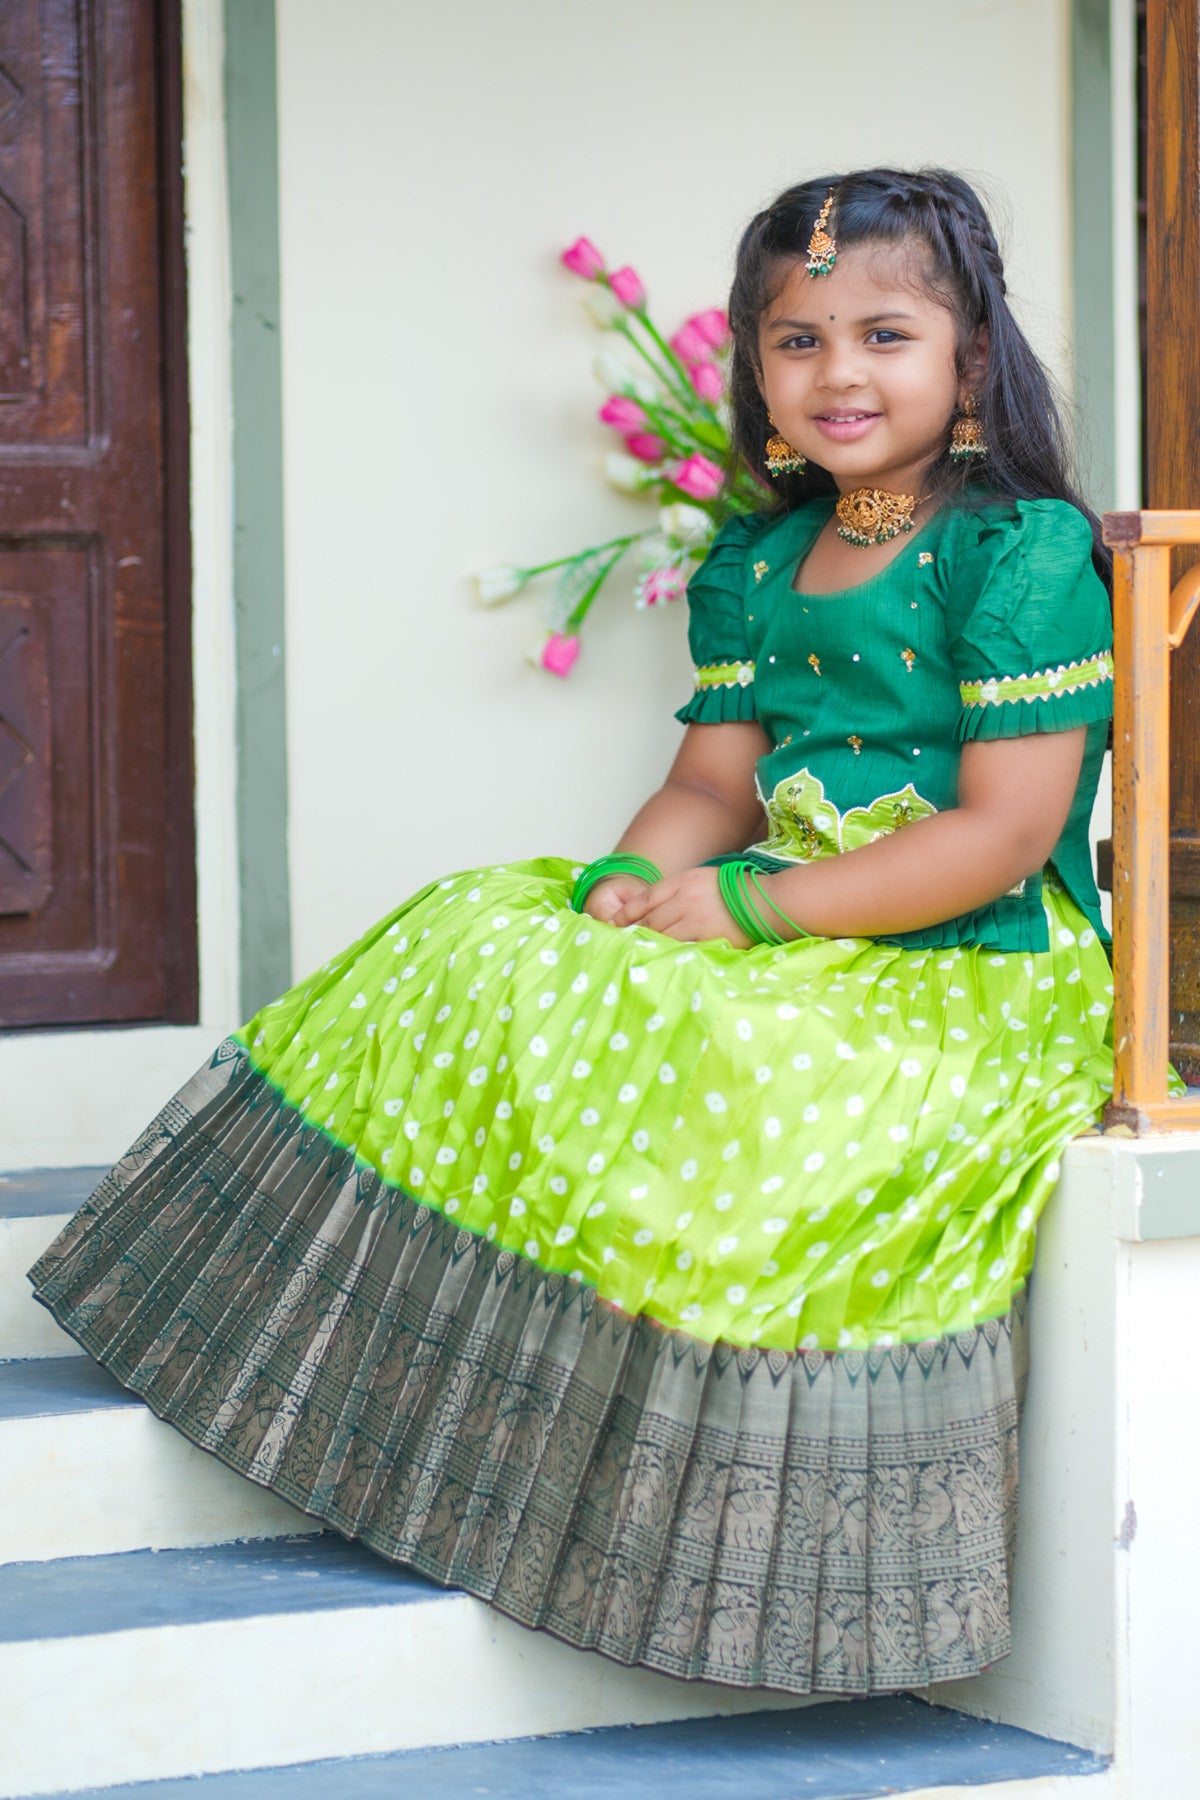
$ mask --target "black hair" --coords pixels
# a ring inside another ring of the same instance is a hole
[[[1055,498],[1070,502],[1090,520],[1094,540],[1093,563],[1110,589],[1112,556],[1102,542],[1099,521],[1073,485],[1067,442],[1051,382],[1011,311],[997,239],[979,196],[967,181],[950,170],[930,167],[910,172],[879,168],[817,178],[790,187],[751,221],[740,241],[729,304],[733,344],[731,371],[732,437],[735,458],[768,482],[779,510],[789,510],[811,496],[837,491],[832,475],[812,462],[804,473],[767,478],[764,446],[773,432],[756,379],[760,371],[758,339],[760,319],[795,262],[805,260],[816,220],[831,190],[835,193],[831,229],[839,251],[863,243],[886,245],[916,238],[923,242],[929,257],[914,266],[914,278],[951,310],[957,324],[956,364],[962,375],[980,326],[987,325],[990,337],[987,367],[978,391],[978,413],[989,449],[987,458],[951,459],[948,443],[927,474],[928,489],[945,503],[982,505],[989,500]]]

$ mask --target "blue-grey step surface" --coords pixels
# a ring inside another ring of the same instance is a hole
[[[105,1166],[25,1171],[0,1175],[0,1217],[26,1217],[76,1212],[109,1170]]]
[[[160,1625],[185,1625],[293,1612],[392,1605],[431,1600],[444,1591],[436,1584],[332,1533],[237,1542],[195,1549],[148,1550],[0,1566],[0,1643],[92,1635]]]
[[[0,1425],[9,1420],[131,1406],[145,1409],[145,1402],[89,1357],[76,1355],[0,1362]]]
[[[938,1786],[971,1786],[1054,1775],[1087,1776],[1105,1769],[1103,1758],[1011,1727],[991,1725],[909,1697],[898,1696],[671,1724],[611,1728],[553,1737],[370,1757],[89,1790],[79,1800],[273,1800],[528,1800],[536,1795],[559,1800],[661,1800],[666,1787],[693,1800],[868,1800]]]

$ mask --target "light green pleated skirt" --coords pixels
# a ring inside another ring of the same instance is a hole
[[[1104,949],[1070,898],[1054,884],[1046,899],[1052,947],[1042,954],[896,949],[867,940],[806,939],[785,948],[693,945],[571,914],[569,864],[549,861],[465,873],[428,890],[258,1017],[242,1036],[252,1063],[292,1108],[384,1178],[487,1240],[590,1287],[625,1311],[738,1345],[837,1349],[937,1337],[1005,1312],[1031,1266],[1036,1216],[1056,1176],[1063,1142],[1093,1122],[1111,1084],[1111,979]]]

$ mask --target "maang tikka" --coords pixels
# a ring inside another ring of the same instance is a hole
[[[984,437],[982,421],[978,418],[978,402],[976,393],[968,393],[962,404],[962,416],[956,420],[952,430],[949,448],[949,454],[952,459],[960,461],[973,457],[985,458],[988,454],[989,448]]]
[[[805,471],[807,464],[806,458],[776,429],[775,435],[768,439],[765,448],[765,465],[768,473],[773,477],[794,473],[799,474]],[[772,414],[768,411],[768,420],[773,427],[776,423]]]
[[[834,189],[831,188],[816,221],[808,247],[806,270],[813,277],[830,274],[835,264],[837,255],[836,243],[827,228],[834,203]]]

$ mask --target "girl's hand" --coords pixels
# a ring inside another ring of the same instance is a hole
[[[649,891],[651,884],[636,875],[624,873],[607,877],[596,884],[588,895],[583,907],[583,912],[603,922],[615,922],[615,916],[627,902],[634,902]]]
[[[627,899],[611,916],[611,922],[620,927],[640,925],[685,942],[703,941],[724,938],[735,948],[747,948],[751,942],[734,924],[720,897],[716,868],[703,867],[685,870],[665,878],[651,886],[640,883],[641,893]]]

